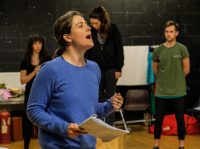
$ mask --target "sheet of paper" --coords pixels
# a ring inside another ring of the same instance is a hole
[[[121,76],[117,82],[117,85],[122,86],[127,86],[142,85],[146,85],[147,83],[147,72],[148,60],[148,56],[149,46],[124,46],[124,65],[122,69],[122,74],[123,72],[122,78]]]
[[[103,121],[97,118],[96,119],[96,115],[94,115],[90,117],[80,124],[79,126],[85,129],[86,132],[91,135],[101,139],[101,140],[106,142],[109,141],[113,140],[113,139],[123,135],[129,133],[129,131],[127,131],[113,127],[107,124]]]

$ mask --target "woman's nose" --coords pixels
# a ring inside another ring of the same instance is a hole
[[[89,30],[90,32],[91,28],[91,27],[87,25],[87,30]]]

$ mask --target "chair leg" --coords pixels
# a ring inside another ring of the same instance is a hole
[[[122,110],[120,109],[119,111],[122,119],[125,130],[128,131],[128,129],[124,118]]]
[[[154,120],[153,114],[149,113],[147,114],[149,114],[148,117],[147,122],[148,120],[148,126],[149,128]]]
[[[149,112],[144,112],[144,124],[145,126],[149,126],[150,125],[150,121],[151,117],[150,119],[151,116]]]

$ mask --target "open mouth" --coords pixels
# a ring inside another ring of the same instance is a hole
[[[92,35],[90,34],[85,37],[88,39],[92,39]]]

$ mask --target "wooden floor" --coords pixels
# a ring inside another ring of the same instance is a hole
[[[153,143],[153,135],[148,133],[148,128],[142,125],[133,125],[132,127],[131,125],[132,132],[129,134],[119,138],[115,139],[112,141],[107,143],[103,143],[102,141],[98,139],[97,142],[97,149],[152,149]],[[162,136],[161,145],[160,149],[177,149],[178,147],[177,136]],[[187,135],[186,138],[186,143],[185,148],[188,149],[199,149],[200,147],[200,134],[196,135]],[[13,142],[10,144],[6,145],[0,144],[0,147],[5,147],[9,149],[23,149],[23,141],[16,141],[18,142]],[[34,139],[31,140],[30,149],[40,149],[40,148],[38,144],[38,140]]]

